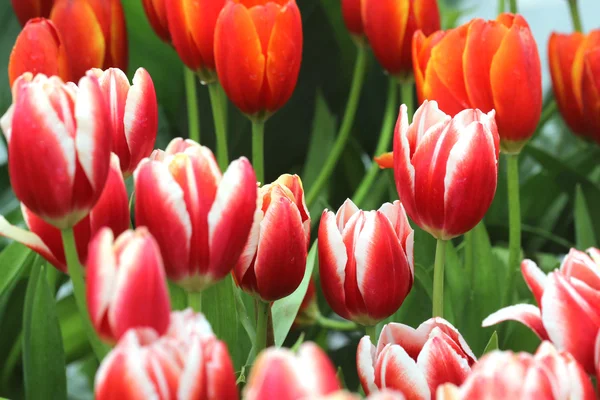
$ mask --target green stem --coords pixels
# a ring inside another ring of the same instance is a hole
[[[498,9],[497,13],[500,14],[505,12],[505,0],[498,0]]]
[[[365,326],[365,332],[370,338],[372,343],[376,345],[377,345],[377,342],[376,325],[371,325],[373,326]]]
[[[388,89],[388,96],[386,102],[385,112],[378,143],[376,147],[374,155],[379,156],[388,149],[389,143],[393,134],[393,125],[397,115],[396,100],[396,81],[392,78],[390,78]],[[374,181],[380,170],[379,166],[376,162],[372,162],[371,166],[363,178],[357,189],[352,197],[353,202],[359,207],[369,192]],[[402,99],[407,104],[407,108],[412,108],[412,92],[410,97],[405,92],[407,87],[412,88],[411,84],[406,83],[401,85]],[[411,115],[411,109],[408,114]]]
[[[256,175],[257,181],[264,185],[264,125],[265,123],[261,121],[252,121],[252,162]]]
[[[582,24],[578,8],[577,1],[578,0],[569,0],[568,2],[572,21],[574,29],[577,32],[582,32],[583,30]]]
[[[266,346],[267,332],[267,328],[270,304],[259,299],[257,302],[257,317],[256,334],[254,346],[255,354],[258,355]]]
[[[67,264],[68,272],[73,284],[73,292],[80,315],[81,314],[87,336],[91,346],[98,360],[101,361],[108,352],[107,346],[102,343],[98,337],[89,317],[86,301],[86,292],[82,266],[80,265],[76,248],[74,233],[72,227],[62,231],[62,240]]]
[[[200,140],[200,124],[199,119],[195,77],[194,72],[185,66],[184,67],[184,82],[186,95],[188,118],[189,138],[194,141],[199,142]]]
[[[322,315],[318,315],[317,322],[321,327],[333,330],[344,331],[352,331],[358,329],[358,325],[353,322],[349,321],[344,321],[331,319],[326,317]]]
[[[202,312],[202,292],[200,291],[195,292],[191,291],[189,291],[188,293],[187,291],[188,302],[188,306],[192,308],[195,312],[199,313]]]
[[[444,269],[445,259],[446,241],[441,239],[437,239],[436,251],[434,269],[433,292],[433,317],[443,317],[444,305],[443,306],[444,298]]]
[[[225,110],[223,106],[224,103],[218,81],[208,84],[208,89],[210,98],[216,137],[216,142],[217,160],[220,168],[223,171],[228,167],[228,156],[227,135],[225,117]]]
[[[509,0],[510,12],[514,14],[516,14],[518,11],[517,4],[517,0]]]
[[[306,199],[307,206],[311,207],[314,203],[327,182],[339,160],[348,140],[356,113],[365,75],[367,60],[367,52],[365,46],[357,46],[358,51],[354,69],[352,81],[348,99],[342,122],[332,149],[325,164],[322,168],[318,176],[308,192]]]
[[[507,274],[506,287],[502,304],[507,305],[511,303],[514,286],[515,275],[519,267],[521,254],[521,221],[520,206],[519,183],[519,161],[518,154],[510,155],[506,155],[507,161],[508,206],[509,212],[509,254]]]

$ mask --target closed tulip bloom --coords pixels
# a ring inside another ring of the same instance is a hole
[[[11,0],[11,4],[18,19],[22,26],[25,26],[29,20],[40,17],[44,18],[48,18],[54,3],[54,0]]]
[[[300,285],[305,272],[310,230],[310,216],[305,204],[303,188],[300,178],[296,175],[284,174],[273,183],[264,186],[259,189],[257,206],[252,229],[244,250],[233,271],[233,276],[238,286],[243,290],[258,297],[269,303],[290,295]]]
[[[534,355],[526,353],[515,353],[508,351],[494,351],[486,355],[476,364],[468,377],[460,387],[451,384],[447,384],[438,388],[436,400],[464,400],[471,399],[492,400],[499,399],[546,400],[567,400],[571,399],[586,400],[592,400],[596,398],[593,386],[585,372],[569,353],[559,352],[548,342],[543,342]]]
[[[414,115],[413,123],[409,124],[406,106],[402,104],[394,135],[394,147],[393,160],[396,185],[400,198],[409,217],[420,227],[438,239],[446,240],[460,235],[470,230],[483,218],[495,195],[499,152],[498,135],[493,111],[485,114],[478,110],[470,109],[464,110],[452,118],[439,109],[435,101],[425,101]]]
[[[287,349],[279,348],[270,348],[259,354],[253,367],[247,384],[245,388],[243,399],[248,400],[289,400],[318,398],[325,395],[332,394],[341,389],[336,373],[336,369],[325,353],[313,342],[302,343],[296,354]]]
[[[436,100],[444,111],[453,116],[468,108],[477,108],[485,112],[495,110],[502,151],[517,154],[534,133],[541,114],[542,97],[541,65],[536,44],[527,22],[519,15],[499,14],[497,20],[487,21],[478,18],[460,27],[444,32],[437,32],[427,38],[427,33],[418,31],[415,35],[412,48],[415,80],[420,101]]]
[[[218,19],[215,32],[215,60],[219,79],[229,99],[244,113],[256,119],[265,119],[285,104],[291,96],[296,84],[301,64],[303,40],[301,16],[295,0],[228,0]]]
[[[134,173],[135,187],[135,219],[137,226],[146,226],[155,238],[161,249],[167,276],[188,290],[198,291],[225,277],[236,263],[246,243],[253,221],[257,193],[255,173],[247,159],[243,157],[231,163],[226,172],[222,175],[211,150],[192,141],[175,138],[164,151],[155,151],[150,158],[142,160]]]
[[[139,162],[150,155],[155,143],[158,126],[158,109],[154,85],[150,76],[145,69],[139,68],[135,74],[131,86],[124,72],[116,68],[110,68],[104,71],[97,69],[92,70],[93,74],[97,76],[105,100],[108,105],[109,113],[109,122],[112,134],[112,151],[118,155],[121,163],[121,168],[125,176],[130,176]]]
[[[106,69],[110,67],[115,67],[125,71],[128,65],[128,45],[125,21],[121,0],[56,0],[50,16],[60,33],[68,55],[70,71],[70,80],[76,81],[92,68]]]
[[[101,195],[108,175],[110,160],[111,138],[107,123],[107,109],[97,80],[91,73],[81,79],[78,86],[71,83],[66,84],[56,76],[48,78],[40,73],[34,77],[29,72],[19,77],[13,86],[13,103],[1,120],[0,124],[8,142],[9,172],[12,187],[16,196],[27,208],[47,222],[61,229],[72,227],[87,215]]]
[[[325,297],[333,310],[342,317],[370,327],[397,311],[412,287],[414,279],[414,263],[413,254],[414,232],[410,226],[402,204],[398,201],[383,204],[377,211],[360,211],[349,198],[336,213],[325,210],[321,217],[318,246],[321,283]]]
[[[550,37],[548,44],[548,55],[554,93],[560,111],[565,121],[574,133],[590,138],[600,143],[600,116],[594,114],[600,113],[600,81],[597,74],[600,69],[600,29],[592,31],[586,35],[579,32],[568,34],[553,33]]]
[[[438,386],[448,382],[460,385],[467,377],[476,358],[460,333],[450,324],[442,318],[436,317],[421,324],[416,330],[406,325],[395,323],[385,325],[380,335],[377,347],[373,346],[369,336],[364,336],[359,343],[357,351],[357,365],[359,378],[366,395],[386,388],[402,392],[407,399],[428,400],[434,398]]]
[[[364,29],[362,20],[361,9],[361,4],[363,0],[341,0],[341,6],[343,19],[347,29],[352,34],[358,36],[364,35]]]
[[[362,0],[362,18],[365,33],[376,57],[383,69],[391,75],[404,79],[412,77],[412,61],[413,57],[411,47],[413,35],[418,29],[426,35],[430,35],[440,29],[440,14],[436,0]]]
[[[157,35],[164,41],[171,44],[171,38],[168,26],[167,11],[166,6],[167,0],[142,0],[142,4],[146,15],[151,26]]]
[[[29,21],[18,35],[10,55],[8,68],[9,82],[11,86],[17,78],[25,72],[29,72],[34,75],[40,73],[50,76],[55,75],[67,81],[69,75],[68,64],[66,51],[60,36],[54,24],[49,20],[41,18],[36,18]]]
[[[86,290],[87,302],[91,320],[100,337],[106,341],[115,343],[128,329],[150,327],[160,335],[166,332],[169,322],[171,308],[162,259],[158,245],[146,228],[142,227],[135,231],[127,230],[115,239],[112,231],[108,228],[101,229],[90,242],[86,268]]]
[[[488,316],[483,322],[483,326],[490,326],[503,321],[512,320],[518,321],[526,325],[543,340],[549,340],[561,351],[569,352],[590,374],[595,372],[594,352],[596,336],[600,329],[600,309],[597,302],[600,297],[600,249],[590,248],[587,253],[572,249],[562,262],[560,268],[545,275],[532,260],[524,260],[520,267],[525,281],[531,290],[539,308],[530,304],[519,304],[504,308]]]
[[[155,399],[202,400],[238,399],[235,374],[232,362],[225,344],[214,336],[210,326],[202,314],[194,314],[190,308],[184,311],[171,313],[169,330],[162,336],[152,329],[148,328],[132,329],[126,332],[115,347],[102,362],[95,377],[95,400],[128,399],[134,400]]]

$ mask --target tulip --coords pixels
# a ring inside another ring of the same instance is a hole
[[[217,21],[215,32],[214,52],[217,72],[221,83],[230,100],[244,113],[258,120],[263,120],[280,108],[289,100],[295,87],[300,68],[303,38],[300,12],[294,0],[230,0],[226,4]]]
[[[8,68],[9,84],[12,86],[15,80],[21,75],[26,72],[34,74],[41,73],[49,76],[56,75],[66,80],[68,77],[68,68],[67,55],[59,33],[53,23],[49,20],[41,18],[37,18],[28,21],[24,28],[19,34],[10,55]]]
[[[16,80],[13,86],[13,103],[1,120],[0,124],[8,143],[10,181],[15,195],[27,208],[47,222],[60,229],[70,228],[86,216],[100,197],[108,175],[110,160],[111,138],[107,123],[107,109],[97,80],[91,73],[79,80],[79,87],[71,83],[66,84],[56,76],[49,78],[41,74],[34,76],[30,73],[26,73]]]
[[[548,342],[543,342],[534,355],[523,353],[515,353],[508,351],[494,351],[486,355],[476,364],[468,377],[459,388],[450,383],[439,387],[437,393],[437,400],[498,399],[512,399],[533,400],[541,399],[554,400],[569,399],[592,400],[596,398],[592,383],[581,367],[568,352],[559,352]]]
[[[378,211],[360,211],[349,198],[335,214],[327,210],[323,212],[320,223],[318,248],[321,283],[325,297],[332,309],[342,317],[367,326],[371,326],[395,313],[411,290],[414,279],[414,263],[413,254],[414,232],[410,226],[403,207],[399,201],[382,205]]]
[[[157,35],[164,41],[171,44],[171,38],[168,25],[166,4],[167,0],[142,0],[143,8],[151,26]]]
[[[385,388],[401,391],[407,399],[432,399],[438,386],[448,382],[460,385],[468,375],[476,359],[471,350],[459,332],[449,323],[441,318],[432,318],[419,326],[416,330],[406,325],[395,323],[385,325],[380,335],[377,347],[373,346],[369,336],[365,336],[360,340],[357,351],[357,366],[359,378],[366,394]]]
[[[87,216],[73,227],[78,256],[81,264],[85,265],[88,252],[88,244],[90,240],[101,228],[106,227],[110,228],[114,234],[118,235],[128,229],[130,224],[129,201],[125,184],[120,170],[118,157],[112,153],[110,169],[104,189],[100,198],[88,216]],[[21,203],[22,214],[29,231],[9,224],[4,217],[0,216],[0,235],[14,240],[28,247],[39,254],[60,271],[67,273],[67,267],[61,234],[60,230],[49,224],[33,213]]]
[[[25,26],[30,19],[39,18],[39,17],[48,18],[54,3],[54,0],[11,0],[12,6],[17,17],[21,25]]]
[[[391,75],[397,76],[401,79],[408,79],[412,74],[413,56],[411,50],[412,36],[418,29],[426,35],[432,34],[440,29],[440,15],[436,0],[362,0],[362,19],[366,35],[376,57],[383,68]]]
[[[600,327],[600,310],[597,305],[600,297],[600,249],[588,249],[589,255],[573,248],[562,262],[560,268],[545,275],[532,260],[524,260],[520,266],[525,281],[531,290],[539,308],[529,304],[519,304],[504,308],[488,316],[483,322],[483,326],[490,326],[503,321],[512,320],[521,322],[531,329],[543,340],[549,340],[561,351],[569,352],[585,369],[588,373],[594,373],[596,366],[594,362],[595,339]]]
[[[459,27],[445,32],[437,32],[427,38],[427,32],[417,31],[414,37],[412,47],[414,72],[418,95],[421,102],[427,99],[438,101],[441,108],[451,115],[455,115],[467,108],[477,108],[485,112],[495,110],[502,150],[510,154],[517,154],[534,133],[541,114],[542,105],[541,66],[536,44],[527,22],[521,16],[504,13],[491,22],[477,19]]]
[[[257,207],[251,231],[246,246],[233,271],[234,280],[241,289],[260,298],[266,302],[271,302],[287,296],[293,292],[302,281],[305,271],[310,231],[310,217],[304,201],[304,194],[301,179],[296,175],[284,174],[274,182],[259,188]]]
[[[190,309],[172,313],[170,325],[166,334],[161,336],[151,328],[131,329],[124,334],[117,345],[102,362],[95,378],[95,400],[126,399],[160,399],[203,400],[238,399],[235,375],[232,363],[226,345],[215,337],[208,323],[202,314],[195,314]]]
[[[361,9],[361,4],[363,0],[341,0],[341,6],[343,19],[346,27],[350,33],[359,37],[364,35],[364,28],[362,20]]]
[[[50,17],[61,34],[68,56],[70,71],[70,80],[76,81],[92,68],[103,68],[116,67],[127,71],[128,59],[128,45],[124,14],[120,0],[56,0],[53,8]]]
[[[558,107],[565,121],[573,132],[596,141],[600,144],[600,94],[600,81],[597,76],[600,69],[600,29],[592,31],[586,35],[579,32],[568,34],[552,33],[548,43],[548,52],[550,68],[554,92]]]
[[[243,157],[231,163],[226,172],[222,175],[210,150],[190,140],[175,138],[164,151],[155,151],[150,158],[141,161],[134,173],[135,189],[135,218],[137,226],[146,226],[158,243],[162,253],[167,276],[188,290],[198,291],[225,277],[236,263],[246,243],[253,221],[257,192],[255,174],[248,160]]]
[[[244,395],[244,400],[290,400],[315,398],[333,393],[341,389],[336,373],[336,369],[325,353],[315,344],[311,342],[306,342],[301,345],[296,354],[289,350],[281,348],[270,348],[259,354],[252,369],[248,382],[245,388]]]
[[[110,68],[105,71],[95,69],[91,70],[97,77],[106,102],[109,106],[109,121],[111,126],[113,151],[119,156],[122,171],[125,176],[130,176],[137,165],[142,159],[149,156],[153,149],[158,127],[158,109],[154,85],[151,78],[145,69],[139,67],[133,78],[133,85],[129,85],[129,80],[123,71],[115,68]]]

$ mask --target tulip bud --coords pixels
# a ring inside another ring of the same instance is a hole
[[[341,6],[343,19],[346,27],[350,33],[359,37],[364,35],[364,29],[362,20],[361,9],[361,2],[365,0],[341,0]]]
[[[498,135],[493,110],[487,115],[478,110],[469,109],[461,112],[452,118],[439,110],[436,101],[424,102],[415,113],[413,122],[409,125],[406,106],[402,104],[394,135],[394,172],[397,190],[408,215],[418,226],[438,239],[447,240],[460,235],[472,229],[484,216],[494,197],[497,181],[497,173],[499,152]]]
[[[448,382],[460,385],[468,375],[476,359],[471,350],[459,332],[450,323],[437,316],[421,324],[416,330],[406,325],[395,323],[385,325],[380,335],[377,347],[373,346],[369,336],[364,336],[359,343],[357,350],[357,366],[359,378],[366,394],[385,388],[401,391],[408,399],[432,399],[438,386]]]
[[[95,377],[95,400],[128,399],[164,399],[205,400],[238,399],[238,395],[234,370],[226,345],[215,337],[208,323],[202,314],[195,314],[189,309],[181,312],[172,312],[169,328],[165,335],[159,336],[157,332],[150,328],[132,329],[126,332],[115,347],[102,362]]]
[[[159,244],[164,261],[167,276],[188,290],[198,291],[225,277],[236,263],[247,241],[255,212],[257,191],[254,171],[246,158],[241,158],[231,163],[226,172],[222,175],[211,150],[192,141],[175,138],[164,151],[155,151],[149,159],[142,160],[134,172],[135,188],[135,218],[137,226],[146,226]]]
[[[217,21],[215,32],[215,47],[214,51],[217,71],[220,81],[229,99],[244,113],[254,119],[264,120],[284,105],[292,95],[299,74],[303,45],[301,16],[295,0],[237,0],[227,2]]]
[[[154,85],[151,78],[145,69],[139,67],[133,78],[133,85],[130,86],[128,78],[123,71],[115,68],[110,68],[105,71],[97,69],[92,69],[93,74],[98,77],[99,83],[109,110],[109,121],[112,133],[112,151],[118,155],[121,163],[121,169],[126,177],[130,175],[141,160],[151,154],[155,143],[158,126],[158,109]]]
[[[54,0],[11,0],[12,6],[17,17],[22,26],[25,26],[30,19],[42,17],[43,18],[48,18],[54,3]]]
[[[34,75],[40,73],[50,76],[55,75],[67,81],[69,74],[67,56],[65,49],[60,36],[54,24],[49,20],[40,18],[36,18],[28,21],[24,28],[19,34],[10,55],[8,68],[9,84],[12,86],[15,80],[21,75],[26,72],[30,72]]]
[[[116,67],[122,70],[127,70],[128,60],[128,48],[127,35],[123,10],[120,0],[56,0],[50,18],[56,26],[61,35],[68,56],[70,71],[70,80],[75,81],[85,75],[86,71],[92,68],[106,69],[110,67]]]
[[[319,229],[319,263],[321,282],[324,294],[333,311],[345,318],[363,325],[371,326],[393,314],[400,306],[412,287],[414,276],[413,246],[414,232],[410,226],[403,207],[399,201],[382,205],[378,211],[360,211],[349,198],[335,214],[327,210],[323,212]]]
[[[499,14],[497,20],[489,21],[475,19],[460,27],[443,32],[437,32],[428,37],[421,30],[415,33],[412,46],[414,73],[419,101],[436,100],[444,111],[453,116],[468,108],[476,108],[486,112],[495,110],[502,151],[511,154],[519,153],[521,149],[534,133],[541,115],[542,97],[541,65],[536,44],[528,24],[521,15]]]
[[[309,399],[331,394],[341,389],[336,374],[336,369],[325,353],[315,344],[311,342],[302,343],[296,355],[288,349],[278,348],[270,348],[259,354],[253,367],[244,392],[244,400],[280,400]]]
[[[440,29],[440,16],[436,0],[362,0],[362,21],[364,25],[364,31],[376,57],[383,68],[391,75],[397,76],[401,79],[409,79],[412,75],[412,56],[411,46],[413,35],[416,30],[420,30],[428,35]]]
[[[169,0],[142,0],[142,4],[146,15],[151,26],[157,35],[165,42],[170,43],[171,41],[171,37],[169,31],[167,16],[166,3]]]
[[[304,194],[301,181],[298,176],[285,174],[272,183],[264,186],[259,189],[257,206],[251,231],[246,246],[233,271],[234,280],[241,289],[269,303],[290,295],[300,285],[305,272],[310,230],[310,217],[304,201]]]
[[[12,187],[16,196],[27,208],[47,222],[60,229],[72,227],[87,215],[100,197],[108,175],[110,160],[111,138],[107,123],[107,109],[97,79],[90,74],[82,78],[77,86],[72,83],[65,84],[60,78],[37,74],[34,79],[31,73],[26,73],[16,80],[13,86],[13,103],[1,120],[0,124],[8,142],[9,172]]]

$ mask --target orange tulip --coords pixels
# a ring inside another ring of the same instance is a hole
[[[221,83],[230,100],[243,112],[258,119],[265,119],[285,104],[291,96],[296,84],[301,62],[303,38],[300,12],[294,0],[229,0],[220,15],[215,29],[215,57],[217,72]]]
[[[68,55],[70,71],[69,80],[76,81],[84,75],[86,71],[93,67],[104,69],[111,67],[127,70],[128,58],[128,47],[125,22],[122,6],[120,0],[57,0],[52,10],[50,18],[54,23],[61,34]]]
[[[165,42],[170,43],[171,39],[170,33],[168,27],[166,4],[166,0],[142,0],[143,8],[151,26],[157,35]]]
[[[376,57],[381,65],[389,74],[397,76],[403,80],[412,74],[412,62],[411,43],[414,32],[419,29],[428,35],[440,29],[440,16],[436,0],[362,0],[362,21],[365,33]]]
[[[31,19],[39,17],[48,18],[50,14],[54,1],[55,0],[11,0],[12,5],[15,13],[19,21],[23,26]]]
[[[41,73],[49,76],[56,75],[66,81],[68,77],[68,70],[67,55],[59,34],[54,24],[49,20],[42,18],[30,19],[18,36],[9,58],[8,72],[10,86],[23,72],[30,72],[34,75]]]
[[[541,66],[536,44],[527,22],[519,15],[503,13],[495,20],[487,21],[475,19],[457,28],[443,32],[437,32],[428,37],[421,31],[415,32],[412,48],[414,63],[413,67],[419,100],[436,100],[445,112],[454,115],[466,108],[477,108],[486,113],[495,108],[502,151],[517,154],[534,133],[541,114],[542,98]]]
[[[593,31],[586,35],[578,32],[570,34],[564,34],[552,33],[548,45],[548,54],[554,92],[560,111],[565,121],[574,133],[590,138],[600,143],[600,29]]]

